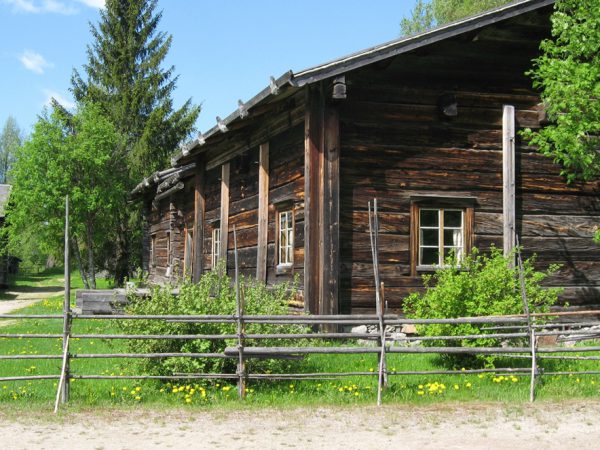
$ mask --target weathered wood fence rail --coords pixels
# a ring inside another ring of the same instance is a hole
[[[0,338],[11,339],[64,339],[63,354],[33,355],[0,355],[0,360],[34,360],[47,359],[62,360],[61,374],[0,377],[0,381],[59,380],[61,391],[74,379],[98,380],[103,379],[225,379],[238,380],[238,395],[243,399],[247,380],[277,380],[330,379],[357,376],[377,376],[380,392],[384,392],[388,377],[416,375],[445,375],[487,373],[501,373],[532,377],[532,394],[536,379],[543,375],[600,375],[600,370],[572,371],[545,371],[537,367],[537,361],[544,358],[555,359],[600,360],[598,355],[582,356],[590,352],[600,352],[600,346],[565,347],[556,345],[549,347],[537,347],[537,341],[540,336],[571,336],[577,340],[581,338],[598,338],[598,330],[583,327],[600,325],[600,321],[583,320],[576,322],[536,324],[535,319],[542,315],[530,314],[530,325],[526,317],[504,316],[443,319],[407,319],[392,314],[316,316],[282,315],[278,316],[236,315],[78,315],[67,310],[62,314],[51,315],[1,314],[0,319],[48,319],[65,320],[69,323],[66,334],[3,333]],[[323,332],[291,333],[245,333],[244,327],[237,327],[236,333],[220,334],[154,335],[132,334],[77,334],[71,332],[71,322],[80,320],[158,320],[170,322],[244,324],[336,325],[339,329],[342,325],[371,324],[377,327],[376,333]],[[69,362],[75,359],[110,358],[166,358],[170,357],[205,358],[230,358],[238,360],[236,373],[174,373],[170,375],[109,375],[72,373]],[[73,353],[69,347],[69,339],[136,339],[211,340],[222,339],[237,340],[238,344],[219,353]],[[377,372],[363,371],[307,373],[249,373],[244,362],[252,358],[297,358],[310,354],[337,355],[378,354],[383,362]],[[385,362],[388,354],[457,354],[502,355],[513,358],[525,358],[532,361],[532,367],[513,367],[490,369],[409,371],[388,370]],[[386,327],[400,327],[405,325],[462,324],[466,323],[499,327],[510,326],[513,332],[496,332],[457,336],[399,336]],[[435,340],[447,341],[483,338],[481,337],[522,341],[520,346],[481,347],[425,346],[396,346],[420,340]],[[248,346],[251,341],[260,341],[266,339],[281,339],[301,341],[305,339],[342,341],[336,346],[294,346],[270,347]],[[356,346],[356,339],[377,341],[375,346]],[[598,315],[599,311],[579,312],[580,317]],[[384,334],[379,331],[380,323],[384,325]],[[378,344],[383,338],[384,346]],[[575,357],[568,353],[579,353]],[[559,318],[563,313],[555,313]],[[530,326],[532,332],[525,331]],[[62,401],[68,401],[68,395]]]
[[[387,314],[378,274],[377,252],[378,242],[377,201],[373,205],[373,217],[369,203],[369,219],[375,283],[376,313],[359,315],[244,315],[244,300],[239,288],[236,231],[234,226],[236,313],[231,315],[132,315],[126,314],[106,315],[78,314],[71,310],[69,273],[68,200],[65,239],[65,295],[62,314],[18,314],[0,315],[0,319],[21,320],[57,319],[63,321],[63,334],[34,334],[0,333],[0,339],[62,339],[62,353],[43,355],[0,355],[0,360],[62,360],[61,374],[0,377],[0,381],[59,380],[55,408],[56,413],[60,401],[67,402],[69,398],[70,380],[79,379],[97,380],[104,379],[154,379],[159,380],[180,379],[237,379],[239,397],[244,399],[247,380],[329,379],[356,376],[377,376],[378,382],[377,404],[381,404],[383,392],[387,385],[389,376],[470,374],[497,372],[531,377],[530,401],[534,400],[536,378],[542,375],[569,375],[600,374],[600,370],[546,372],[538,367],[537,361],[544,358],[561,359],[600,360],[600,356],[563,355],[567,353],[600,352],[600,346],[559,347],[538,347],[538,338],[544,336],[571,335],[573,340],[596,339],[600,333],[594,326],[600,325],[600,321],[582,318],[600,315],[600,311],[593,311],[570,313],[530,314],[522,278],[521,283],[525,315],[427,319],[409,319],[393,314]],[[175,373],[166,376],[150,375],[123,375],[77,374],[70,370],[70,361],[74,359],[124,358],[166,358],[171,357],[202,358],[227,358],[238,359],[236,373]],[[70,339],[100,339],[236,340],[237,346],[226,348],[222,353],[72,353],[69,345]],[[294,359],[311,354],[336,355],[377,354],[379,359],[378,372],[359,371],[326,373],[250,373],[245,363],[250,358],[281,358]],[[236,332],[225,334],[150,335],[130,334],[77,334],[72,332],[72,322],[81,320],[154,320],[202,324],[215,323],[236,325]],[[492,369],[410,371],[387,370],[387,358],[388,354],[448,354],[501,355],[531,360],[531,367],[516,367]],[[476,324],[484,326],[486,333],[458,336],[399,336],[390,329],[410,325],[430,325],[435,324]],[[427,346],[401,346],[395,345],[434,339],[444,341],[475,339],[492,337],[510,341],[518,340],[515,346],[483,347]],[[246,333],[246,324],[297,325],[311,325],[322,331],[300,333]],[[266,339],[306,340],[340,340],[340,346],[247,346],[251,342]],[[371,325],[375,327],[375,333],[350,333],[338,330],[351,325]],[[356,339],[375,340],[375,346],[356,346]],[[578,315],[578,320],[562,323],[557,319]],[[552,317],[553,323],[535,323],[538,318],[548,319]],[[516,256],[522,274],[520,253]]]

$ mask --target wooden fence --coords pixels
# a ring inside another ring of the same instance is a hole
[[[65,233],[65,295],[62,314],[16,314],[0,315],[0,319],[54,319],[63,321],[63,334],[0,334],[0,338],[13,339],[62,339],[62,354],[34,355],[0,355],[0,360],[51,359],[61,360],[61,373],[54,375],[32,375],[0,377],[0,381],[16,381],[58,379],[55,413],[60,402],[65,403],[69,400],[70,381],[76,379],[98,380],[103,379],[224,379],[237,380],[239,398],[245,398],[247,380],[331,379],[353,376],[378,376],[377,404],[381,405],[383,393],[391,376],[427,375],[447,375],[497,372],[530,377],[530,401],[534,401],[536,380],[542,375],[567,375],[600,374],[600,370],[589,371],[541,371],[537,362],[544,358],[557,359],[600,360],[600,356],[567,355],[571,353],[600,352],[600,346],[561,347],[556,345],[549,347],[538,347],[538,338],[546,336],[571,335],[575,340],[600,338],[600,331],[591,327],[600,325],[600,321],[582,318],[600,315],[600,311],[530,314],[522,277],[520,277],[525,314],[508,316],[451,318],[441,319],[409,319],[393,314],[387,314],[383,297],[380,293],[377,258],[377,206],[375,201],[373,218],[369,204],[369,214],[374,265],[376,313],[361,315],[249,315],[244,313],[244,300],[239,290],[236,234],[234,230],[236,301],[236,313],[231,315],[94,315],[73,313],[70,306],[68,232]],[[76,374],[69,369],[72,359],[111,358],[166,358],[171,357],[200,358],[232,358],[237,360],[236,373],[174,373],[170,375],[126,375]],[[237,345],[218,353],[122,353],[84,354],[72,353],[69,342],[73,339],[105,339],[236,340]],[[378,372],[290,373],[250,373],[245,362],[252,358],[295,358],[311,354],[336,355],[377,354],[379,359]],[[171,322],[236,324],[236,332],[228,334],[151,335],[115,334],[72,334],[73,321],[88,320],[154,320]],[[389,370],[387,366],[388,354],[447,354],[502,355],[531,360],[530,366],[493,369],[402,371]],[[486,329],[480,334],[457,336],[402,336],[391,331],[407,325],[429,325],[434,324],[476,324]],[[414,341],[439,340],[443,341],[480,339],[493,338],[527,343],[516,346],[472,347],[407,345]],[[297,325],[310,325],[325,331],[301,333],[259,334],[246,333],[246,324]],[[306,339],[335,340],[341,345],[331,346],[256,346],[247,344],[266,339],[272,340],[283,339],[301,342]],[[370,325],[376,328],[376,333],[347,333],[342,328],[353,325]],[[355,339],[376,340],[375,346],[357,346]],[[565,316],[579,316],[578,321],[560,322]],[[537,323],[538,318],[549,319],[548,315],[555,319],[550,323]],[[517,262],[521,266],[520,255]]]
[[[101,379],[224,379],[237,380],[239,398],[244,398],[247,380],[279,380],[330,379],[354,376],[378,376],[378,405],[386,388],[389,377],[415,375],[444,375],[486,373],[491,372],[527,376],[531,378],[530,401],[534,401],[536,380],[543,375],[569,375],[600,374],[600,370],[589,371],[543,371],[538,368],[538,361],[544,358],[568,360],[600,360],[600,355],[584,356],[580,353],[600,352],[600,346],[565,347],[561,346],[538,347],[538,338],[545,336],[572,336],[573,340],[598,338],[599,331],[589,327],[600,325],[600,321],[558,322],[537,325],[534,320],[545,315],[480,317],[445,319],[408,319],[392,314],[313,316],[284,315],[274,316],[244,315],[243,302],[238,296],[237,313],[232,315],[76,315],[66,308],[62,315],[1,315],[0,319],[55,319],[64,321],[65,334],[0,334],[0,338],[13,339],[63,339],[63,354],[0,355],[0,360],[53,359],[62,361],[61,374],[0,377],[0,381],[13,381],[59,379],[56,408],[59,402],[68,402],[70,381],[74,379],[96,380]],[[236,373],[174,373],[170,375],[126,375],[76,374],[69,369],[72,359],[109,358],[166,358],[171,357],[202,358],[232,358],[238,360]],[[218,353],[73,353],[70,347],[71,339],[158,339],[199,340],[234,339],[238,344]],[[247,370],[246,361],[252,358],[293,358],[311,354],[338,355],[377,354],[379,358],[378,372],[252,373]],[[116,334],[75,334],[70,331],[73,321],[89,319],[100,320],[157,320],[171,322],[236,324],[236,332],[229,334],[150,335]],[[388,370],[386,362],[389,354],[429,354],[441,354],[501,355],[531,360],[531,367],[514,367],[495,369],[409,371]],[[244,332],[246,324],[328,325],[330,329],[354,325],[371,325],[377,328],[376,333],[321,332],[268,334],[252,334]],[[489,328],[482,334],[455,336],[401,336],[390,329],[409,325],[427,325],[432,324],[474,324]],[[444,341],[477,339],[480,338],[498,338],[506,341],[519,340],[527,345],[488,347],[468,347],[407,345],[417,340],[422,341],[435,339]],[[300,341],[305,339],[332,340],[341,341],[335,346],[248,346],[265,339],[273,340],[282,339]],[[374,346],[356,344],[356,339],[377,340]],[[578,315],[596,314],[600,311],[592,311]],[[574,313],[555,313],[558,317]]]

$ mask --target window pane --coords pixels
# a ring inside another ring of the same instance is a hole
[[[462,211],[444,210],[444,227],[462,227]]]
[[[420,265],[435,265],[439,264],[439,250],[436,248],[420,248]]]
[[[421,229],[420,232],[421,233],[420,240],[420,245],[433,246],[437,246],[439,241],[439,231],[436,229]]]
[[[454,230],[444,230],[444,245],[447,246],[462,247],[462,229],[458,229]]]
[[[420,209],[420,226],[424,227],[428,227],[432,226],[435,227],[439,226],[439,210],[432,210]]]
[[[453,255],[455,259],[456,260],[460,261],[462,258],[462,253],[463,251],[461,247],[447,247],[445,248],[444,249],[444,260],[446,260],[449,256]]]

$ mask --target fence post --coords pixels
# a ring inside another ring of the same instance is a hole
[[[68,402],[70,393],[69,342],[71,323],[70,294],[70,249],[69,245],[70,241],[69,230],[69,196],[67,195],[65,201],[65,221],[64,244],[64,289],[63,312],[63,346],[62,350],[63,354],[62,363],[61,374],[57,391],[57,397],[54,410],[55,414],[58,409],[58,405],[59,401],[64,404]]]
[[[236,228],[234,224],[233,230],[234,246],[235,281],[236,309],[237,316],[238,360],[237,370],[238,380],[238,396],[240,399],[244,399],[246,395],[245,377],[246,379],[243,349],[243,344],[244,324],[242,318],[244,310],[243,300],[240,294],[238,256]]]
[[[527,325],[530,342],[532,366],[531,367],[530,396],[530,402],[535,401],[535,392],[536,376],[538,372],[537,368],[536,353],[536,345],[535,330],[532,325],[532,320],[527,298],[524,276],[524,271],[519,240],[518,236],[515,236],[517,247],[516,246],[518,268],[520,287],[524,310],[527,318]]]

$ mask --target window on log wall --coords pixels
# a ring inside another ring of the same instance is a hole
[[[184,232],[185,236],[184,257],[184,273],[186,276],[192,273],[193,249],[193,231],[186,228]]]
[[[425,271],[443,267],[450,257],[454,257],[460,261],[472,247],[473,208],[466,198],[456,199],[448,198],[430,199],[413,202],[411,206],[411,271],[414,277],[418,271]]]
[[[212,243],[211,250],[212,248],[211,259],[211,264],[212,270],[216,270],[218,263],[220,251],[221,231],[219,226],[216,226],[212,232]]]
[[[294,218],[292,209],[291,209],[277,211],[277,266],[278,272],[289,270],[293,265],[294,241]]]

